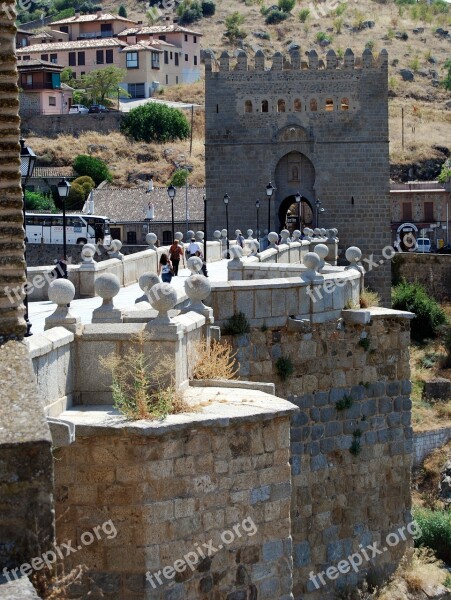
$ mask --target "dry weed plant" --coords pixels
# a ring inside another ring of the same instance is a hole
[[[239,371],[239,364],[236,360],[236,351],[234,351],[230,342],[221,342],[213,339],[209,345],[207,340],[203,339],[194,344],[193,353],[195,360],[191,365],[192,379],[223,379],[227,380],[236,379]]]
[[[133,341],[136,347],[129,350],[125,356],[113,353],[101,359],[101,365],[103,369],[110,372],[112,377],[112,383],[111,388],[114,406],[129,419],[163,419],[169,414],[175,414],[188,411],[189,409],[175,383],[175,362],[173,357],[166,355],[160,356],[157,361],[143,352],[143,337],[137,336]]]
[[[78,565],[71,570],[68,574],[57,574],[52,570],[35,571],[30,578],[34,587],[40,598],[44,600],[66,600],[70,598],[74,600],[81,600],[85,598],[92,600],[99,600],[105,596],[101,590],[88,575],[89,570],[86,565]],[[90,591],[77,599],[73,594],[72,587],[88,580]]]
[[[360,295],[360,308],[376,307],[380,305],[380,297],[378,293],[371,290],[367,288],[364,288]]]

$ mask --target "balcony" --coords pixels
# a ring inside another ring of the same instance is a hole
[[[80,33],[77,39],[80,40],[92,39],[103,38],[109,38],[114,37],[114,34],[112,28],[111,30],[90,32]]]
[[[22,90],[26,91],[35,90],[60,90],[62,86],[58,85],[54,85],[50,82],[46,83],[41,82],[29,83],[20,82],[19,86]]]

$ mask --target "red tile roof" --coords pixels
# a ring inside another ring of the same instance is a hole
[[[94,48],[117,47],[123,47],[127,44],[116,39],[110,38],[103,39],[95,39],[63,42],[59,42],[44,44],[36,44],[17,49],[17,55],[27,55],[34,52],[57,51],[64,50]]]
[[[116,15],[109,13],[103,13],[101,14],[75,15],[71,17],[50,23],[50,25],[63,25],[77,23],[82,23],[97,22],[114,20],[129,23],[136,23],[136,21]]]

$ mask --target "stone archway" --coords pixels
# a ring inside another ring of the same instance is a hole
[[[308,157],[300,152],[296,151],[291,151],[284,155],[277,164],[275,171],[275,175],[276,195],[275,200],[276,204],[277,224],[279,230],[287,227],[290,231],[298,228],[299,224],[297,217],[297,206],[295,200],[295,194],[300,193],[301,197],[302,219],[303,226],[310,226],[313,222],[313,213],[312,208],[315,197],[314,187],[316,175],[314,165]]]
[[[279,231],[285,228],[289,230],[291,234],[295,229],[299,229],[302,231],[304,227],[313,227],[314,219],[312,204],[306,197],[302,196],[300,205],[298,208],[294,195],[290,195],[281,202],[278,213],[279,221]]]

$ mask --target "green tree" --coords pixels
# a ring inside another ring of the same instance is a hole
[[[125,18],[127,18],[127,11],[124,5],[120,5],[118,12],[118,16]]]
[[[441,183],[445,183],[449,180],[451,180],[451,159],[447,159],[443,165],[440,173],[438,177],[438,179]]]
[[[66,201],[66,208],[73,210],[82,210],[83,206],[86,199],[86,194],[84,188],[75,181],[71,185],[70,191]]]
[[[75,79],[74,81],[74,72],[72,68],[70,67],[65,67],[61,73],[61,82],[73,86],[76,81]]]
[[[186,184],[188,178],[189,172],[185,169],[177,169],[173,174],[169,183],[176,187],[184,187]]]
[[[125,115],[121,124],[121,131],[137,141],[142,141],[149,142],[154,141],[165,142],[185,139],[189,136],[190,130],[189,124],[185,116],[180,110],[169,107],[163,104],[159,104],[151,102],[133,109]]]
[[[196,0],[183,0],[177,8],[177,14],[179,17],[179,23],[183,25],[184,24],[189,24],[195,21],[199,20],[203,17],[203,13],[202,6],[200,2]]]
[[[34,192],[26,190],[25,193],[25,205],[27,210],[37,210],[51,212],[56,212],[56,208],[55,203],[51,195],[38,192]]]
[[[293,10],[294,6],[295,6],[296,0],[278,0],[278,6],[280,10],[284,12],[289,13]]]
[[[214,15],[216,11],[216,7],[215,3],[211,0],[203,0],[201,4],[203,16],[206,17],[212,16]]]
[[[244,22],[244,16],[237,11],[225,18],[226,31],[225,35],[232,43],[239,39],[244,39],[247,34],[240,27]]]
[[[447,90],[451,92],[451,58],[445,61],[444,67],[447,71],[445,78],[442,82],[443,87]]]
[[[96,99],[96,102],[103,103],[107,97],[116,96],[119,84],[125,77],[126,73],[125,69],[120,69],[112,65],[107,67],[90,71],[83,78],[83,84],[86,88],[90,88],[92,97]],[[127,93],[124,89],[123,93],[127,96]]]
[[[80,175],[85,175],[89,177],[98,185],[104,180],[110,181],[112,180],[112,176],[106,164],[103,160],[87,155],[78,155],[74,160],[72,165],[75,171]],[[83,191],[83,186],[79,186]]]

